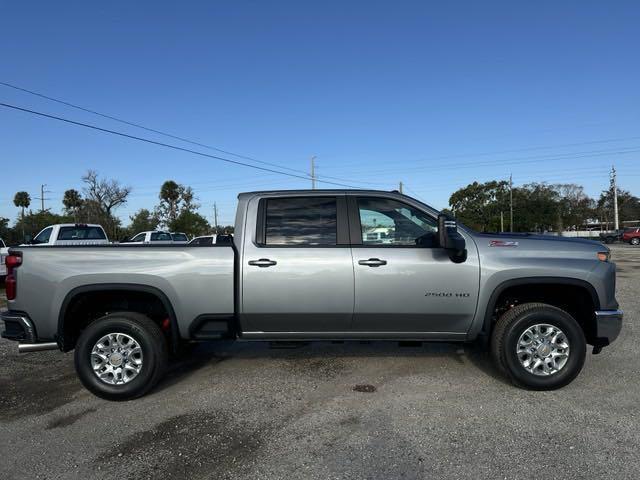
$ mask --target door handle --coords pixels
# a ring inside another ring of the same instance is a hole
[[[263,258],[262,258],[258,260],[252,260],[248,261],[248,264],[252,266],[257,266],[263,268],[269,267],[277,264],[277,262],[269,259]]]
[[[359,260],[357,264],[372,267],[377,267],[382,266],[387,264],[387,261],[376,258],[371,258],[367,260]]]

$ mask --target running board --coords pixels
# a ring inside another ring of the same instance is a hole
[[[51,350],[59,349],[59,345],[55,342],[49,342],[45,343],[18,343],[18,353],[25,353],[38,351]]]

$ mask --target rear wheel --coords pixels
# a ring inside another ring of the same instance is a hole
[[[498,365],[517,386],[537,390],[550,390],[560,388],[571,382],[580,372],[584,364],[586,353],[586,342],[584,333],[573,317],[561,309],[543,303],[528,303],[514,307],[497,320],[492,336],[491,343],[492,356]]]
[[[78,376],[85,387],[97,396],[111,400],[124,400],[142,396],[154,386],[165,372],[168,357],[166,341],[159,326],[146,316],[131,312],[121,312],[107,315],[91,323],[81,334],[75,349],[75,365]]]
[[[636,237],[635,237],[630,240],[630,243],[635,246],[640,245],[640,238]]]

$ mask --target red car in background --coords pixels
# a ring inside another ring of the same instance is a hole
[[[640,245],[640,228],[632,228],[625,230],[622,236],[622,240],[631,244],[632,245]]]

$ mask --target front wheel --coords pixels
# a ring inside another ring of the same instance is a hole
[[[132,312],[121,312],[107,315],[93,322],[82,332],[76,346],[74,355],[76,371],[83,385],[95,395],[110,400],[124,400],[142,396],[155,385],[164,373],[167,363],[167,345],[160,327],[146,316]]]
[[[550,390],[560,388],[570,383],[580,372],[585,362],[586,350],[586,342],[583,330],[573,317],[563,310],[550,305],[539,303],[526,303],[513,308],[499,318],[492,333],[491,344],[492,356],[498,365],[517,386],[537,390]]]

